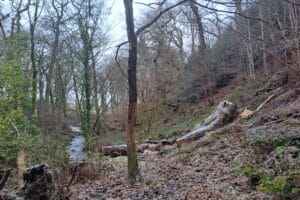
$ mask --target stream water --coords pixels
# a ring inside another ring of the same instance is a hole
[[[85,139],[80,128],[81,127],[71,126],[70,125],[71,133],[73,136],[72,140],[67,148],[67,151],[69,155],[69,157],[71,161],[81,161],[86,159],[87,157],[87,155],[85,151],[84,150]]]

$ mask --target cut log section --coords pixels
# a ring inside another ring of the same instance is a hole
[[[238,115],[238,110],[236,104],[227,101],[223,101],[219,103],[219,104],[213,111],[211,115],[206,119],[202,125],[198,126],[197,127],[196,129],[189,133],[177,139],[176,142],[177,146],[179,147],[185,144],[204,136],[205,132],[212,131],[229,123]]]

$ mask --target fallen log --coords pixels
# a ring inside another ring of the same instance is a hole
[[[101,150],[102,150],[102,154],[105,156],[109,156],[114,157],[123,156],[127,155],[127,145],[125,144],[120,145],[104,146],[103,146]],[[156,143],[144,143],[139,145],[138,146],[138,152],[143,153],[145,150],[158,151],[160,150],[161,145],[160,143],[154,144]]]
[[[105,146],[102,147],[102,151],[103,155],[107,156],[116,157],[123,155],[127,155],[127,146],[126,144],[122,144],[122,145]]]
[[[213,111],[211,115],[207,118],[206,119],[202,125],[198,125],[195,130],[181,137],[176,140],[177,147],[179,147],[185,144],[204,136],[205,132],[212,131],[227,124],[233,120],[238,114],[238,110],[236,104],[227,101],[223,101],[219,103],[219,104]]]

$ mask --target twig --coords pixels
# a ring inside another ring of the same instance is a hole
[[[12,170],[13,169],[10,169],[6,170],[3,176],[0,181],[0,192],[2,190],[7,181],[10,174]]]
[[[68,191],[73,182],[76,176],[78,170],[78,166],[77,164],[71,174],[71,177],[67,185],[67,189]]]
[[[115,60],[117,64],[117,65],[121,72],[124,77],[126,77],[126,80],[128,78],[126,74],[122,68],[120,64],[118,59],[118,55],[120,48],[124,45],[128,43],[128,41],[124,42],[123,42],[118,45],[117,44],[117,49],[115,55]]]

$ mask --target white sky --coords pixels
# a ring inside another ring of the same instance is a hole
[[[112,43],[115,43],[115,45],[126,40],[126,32],[125,15],[125,11],[124,7],[123,0],[108,0],[107,6],[112,9],[111,10],[111,14],[108,18],[108,22],[111,26],[111,33],[114,39],[113,39]],[[148,9],[146,6],[134,3],[136,2],[149,3],[157,1],[155,0],[137,0],[133,2],[134,16],[137,20],[142,10]]]

